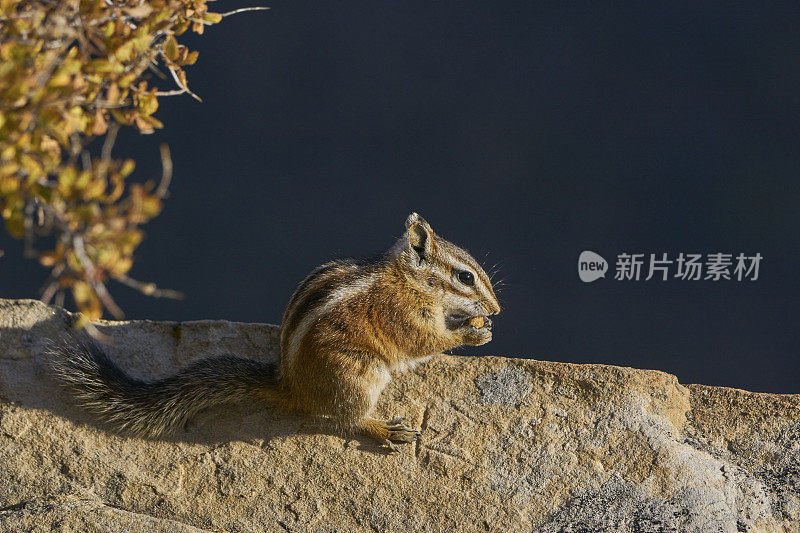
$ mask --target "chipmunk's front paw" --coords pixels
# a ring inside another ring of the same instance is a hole
[[[462,336],[462,343],[466,345],[472,345],[477,346],[485,344],[492,340],[492,321],[486,316],[481,316],[469,317],[462,315],[451,315],[446,319],[446,323],[450,329],[460,332]]]

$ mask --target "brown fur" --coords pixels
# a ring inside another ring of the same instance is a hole
[[[465,344],[479,345],[491,341],[490,320],[475,320],[501,311],[487,274],[467,252],[436,235],[425,220],[414,213],[406,220],[406,233],[386,252],[370,259],[333,261],[317,268],[302,281],[286,305],[281,328],[281,361],[279,367],[232,356],[200,360],[175,375],[155,382],[146,382],[127,376],[95,344],[78,343],[53,347],[54,370],[85,407],[119,429],[142,435],[157,435],[179,428],[200,409],[230,401],[240,401],[253,396],[313,415],[330,417],[345,429],[356,429],[397,451],[393,442],[412,442],[420,433],[403,425],[400,418],[385,423],[370,417],[380,394],[394,372],[401,371],[432,355]],[[473,284],[464,283],[459,274],[466,270],[475,279]]]
[[[380,422],[369,418],[380,392],[388,381],[389,374],[434,354],[465,344],[483,344],[492,338],[486,331],[476,333],[467,320],[464,329],[447,329],[444,318],[447,313],[440,294],[446,293],[462,296],[483,307],[478,316],[498,313],[500,308],[487,275],[469,254],[438,236],[421,217],[412,213],[407,222],[407,233],[391,250],[369,262],[333,262],[319,268],[303,281],[287,304],[282,327],[281,384],[294,409],[334,418],[344,427],[357,428],[381,442],[404,441],[414,431],[399,425]],[[485,295],[444,275],[452,271],[453,260],[468,267],[485,290]],[[429,242],[427,251],[411,242],[421,233]],[[304,331],[298,331],[307,315],[319,312]],[[350,287],[355,288],[352,294],[337,298],[336,291],[345,291]]]

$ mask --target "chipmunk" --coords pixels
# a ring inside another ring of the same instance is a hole
[[[412,443],[421,433],[404,425],[402,417],[385,422],[369,416],[393,372],[406,370],[436,354],[463,345],[483,345],[492,339],[490,316],[501,311],[489,277],[470,254],[436,234],[424,218],[413,212],[405,222],[406,233],[387,251],[369,259],[331,261],[315,269],[297,287],[286,306],[281,325],[281,363],[269,364],[235,356],[214,357],[197,361],[172,376],[151,383],[127,376],[93,341],[65,343],[51,350],[53,367],[58,378],[72,390],[79,404],[118,430],[137,435],[154,437],[182,427],[200,410],[216,405],[261,398],[307,414],[332,418],[344,428],[361,432],[399,453],[396,443]]]

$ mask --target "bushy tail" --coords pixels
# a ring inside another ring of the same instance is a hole
[[[117,430],[140,436],[158,436],[183,427],[196,413],[208,407],[260,397],[278,396],[277,365],[265,363],[246,358],[231,356],[212,357],[194,362],[171,377],[151,382],[129,377],[114,363],[96,343],[88,340],[75,340],[50,347],[51,365],[58,379],[69,388],[80,405]]]

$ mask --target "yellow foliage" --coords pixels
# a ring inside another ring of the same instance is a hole
[[[173,74],[181,92],[189,92],[183,67],[195,63],[198,54],[178,42],[177,37],[190,28],[201,34],[204,25],[218,23],[223,15],[209,12],[205,0],[151,0],[143,5],[139,0],[0,0],[0,214],[10,235],[31,241],[34,235],[54,234],[56,244],[49,250],[29,250],[41,264],[51,269],[51,279],[44,289],[45,300],[69,290],[79,310],[90,318],[100,318],[104,307],[119,315],[103,284],[109,279],[119,279],[149,293],[156,293],[154,286],[127,279],[135,249],[144,237],[140,226],[160,214],[167,185],[126,183],[136,164],[131,160],[118,160],[109,156],[118,125],[131,125],[146,134],[164,126],[154,115],[158,108],[160,91],[145,80],[149,66],[159,63]],[[108,146],[99,157],[91,157],[84,147],[95,137],[110,134]],[[174,92],[173,86],[161,90]]]

